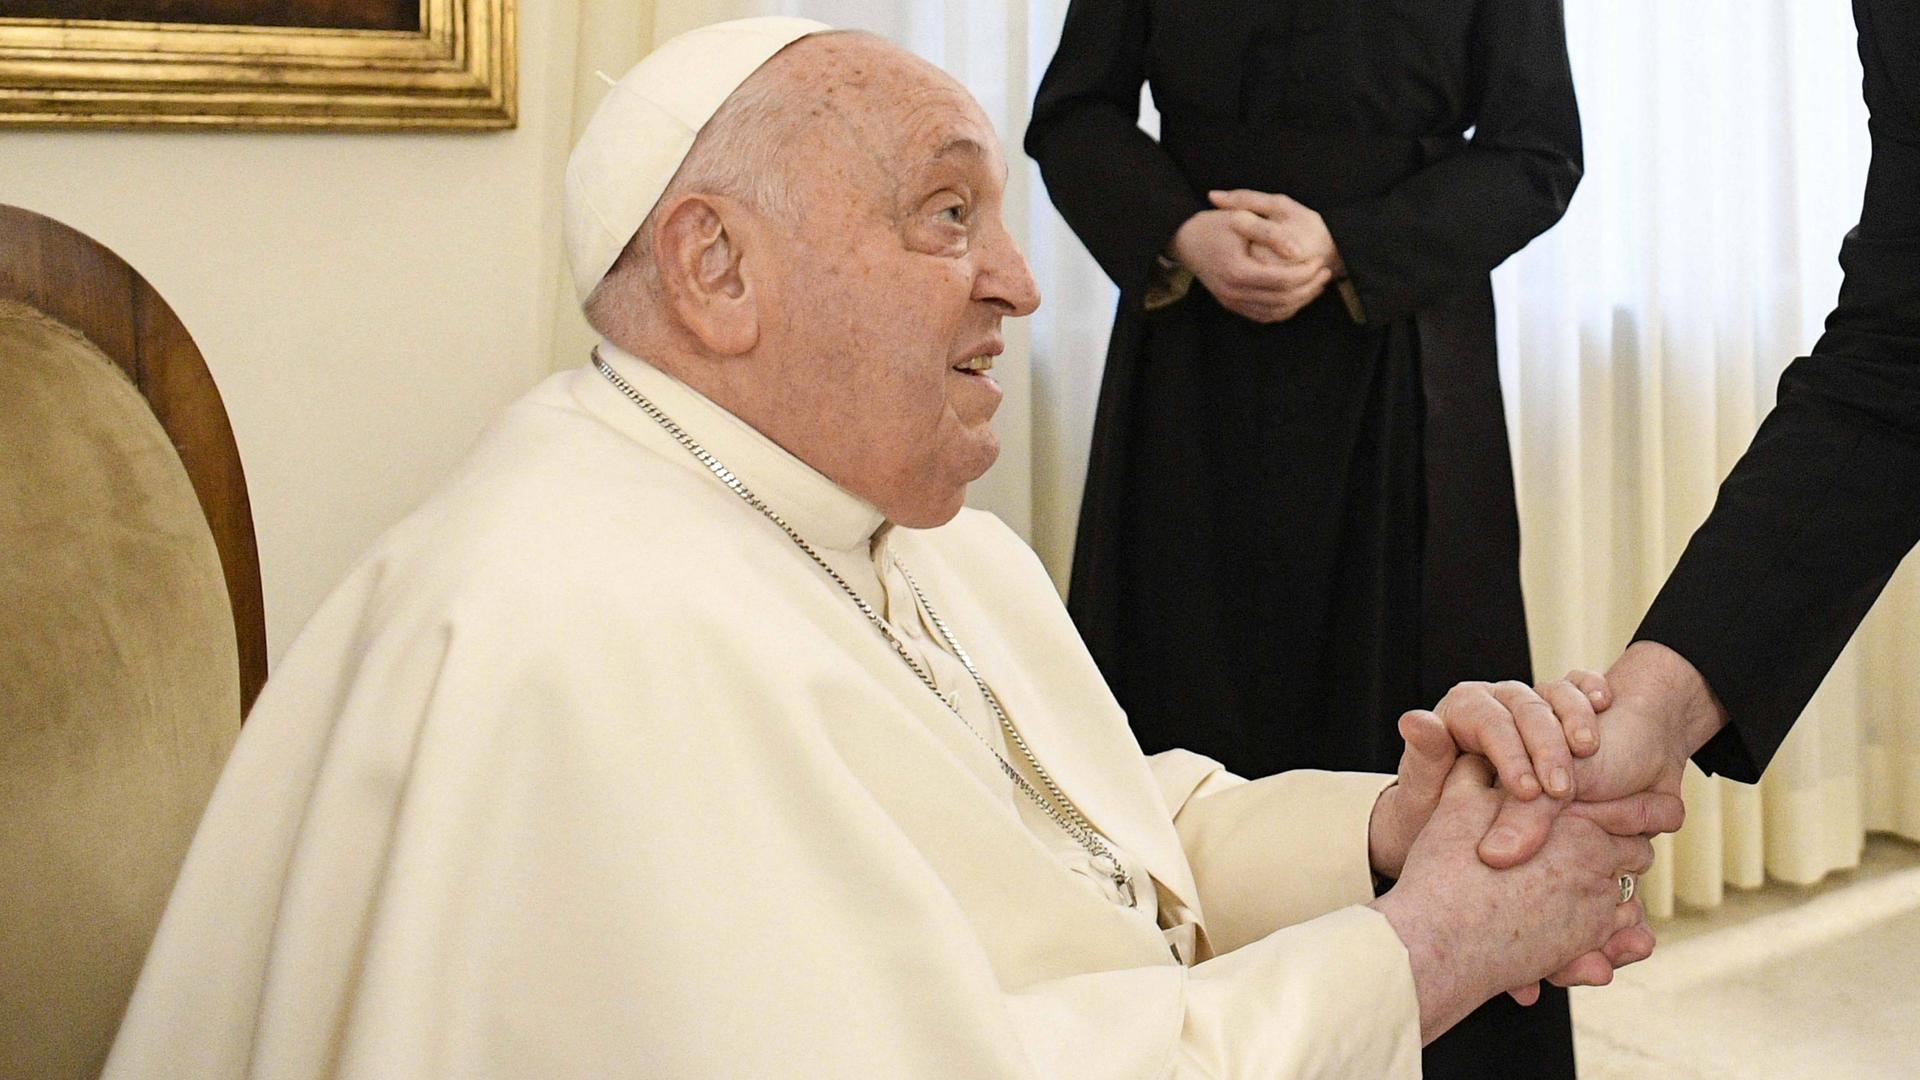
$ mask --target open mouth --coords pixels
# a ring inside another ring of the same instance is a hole
[[[983,376],[992,369],[994,362],[994,356],[983,354],[968,359],[958,364],[953,365],[952,370],[964,374],[979,376]]]

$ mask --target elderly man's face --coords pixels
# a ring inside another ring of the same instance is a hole
[[[1001,221],[1006,166],[991,126],[967,92],[935,68],[886,43],[861,37],[837,36],[802,43],[801,91],[818,104],[817,121],[789,152],[802,210],[774,276],[761,347],[789,367],[783,380],[802,458],[903,525],[930,528],[958,513],[967,484],[985,472],[999,452],[990,424],[1002,392],[986,369],[1003,348],[1002,319],[1031,313],[1040,301],[1030,271]]]

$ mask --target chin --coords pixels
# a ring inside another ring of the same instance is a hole
[[[963,486],[947,500],[919,502],[900,508],[899,512],[887,514],[888,518],[898,526],[914,529],[930,529],[942,526],[953,520],[964,506],[965,487]]]
[[[917,474],[918,479],[896,489],[902,497],[892,500],[892,506],[876,504],[889,520],[903,527],[919,529],[935,528],[950,522],[963,508],[968,486],[986,473],[997,460],[999,448],[997,439],[989,429],[958,455],[948,454],[945,467],[931,466]]]

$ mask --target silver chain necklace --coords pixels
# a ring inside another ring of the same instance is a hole
[[[1008,740],[1016,747],[1048,792],[1043,795],[959,710],[957,702],[940,693],[937,684],[887,624],[833,567],[787,522],[669,416],[606,363],[596,348],[591,355],[596,370],[739,498],[774,524],[843,591],[925,686],[995,758],[1004,774],[1050,819],[1106,869],[1110,878],[1128,907],[1138,907],[1133,878],[1101,836],[1062,791],[1037,758],[967,654],[906,567],[896,558],[891,560],[955,658],[959,660],[995,715]]]

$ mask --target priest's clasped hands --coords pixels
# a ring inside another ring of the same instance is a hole
[[[1284,195],[1245,190],[1209,192],[1214,209],[1195,214],[1178,229],[1168,248],[1173,260],[1190,271],[1222,306],[1257,323],[1273,323],[1288,320],[1319,296],[1330,282],[1346,277],[1346,269],[1322,215]]]
[[[1420,991],[1422,1026],[1441,1031],[1503,988],[1525,1005],[1537,998],[1540,977],[1561,985],[1605,985],[1616,968],[1647,958],[1655,945],[1638,900],[1621,900],[1619,876],[1644,873],[1653,863],[1651,836],[1679,828],[1684,815],[1676,786],[1638,784],[1614,799],[1575,799],[1576,770],[1600,748],[1599,714],[1614,704],[1608,681],[1587,671],[1535,688],[1516,683],[1464,683],[1433,709],[1407,712],[1398,725],[1406,743],[1395,784],[1380,796],[1369,829],[1369,857],[1375,872],[1399,882],[1371,905],[1386,916],[1406,945]],[[1624,726],[1607,732],[1631,743],[1635,737]],[[1608,793],[1595,776],[1594,792]]]

